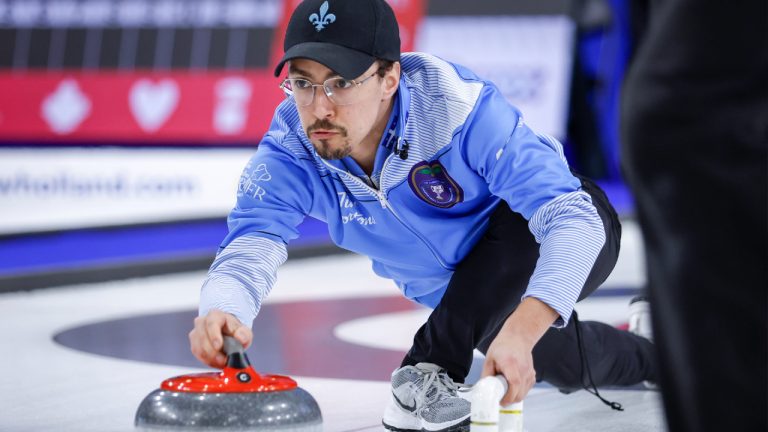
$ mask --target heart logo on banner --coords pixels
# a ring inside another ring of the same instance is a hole
[[[89,114],[91,110],[91,103],[87,96],[81,91],[76,81],[72,79],[64,79],[54,91],[44,99],[41,108],[41,114],[50,127],[55,133],[62,134],[67,134],[73,132]]]
[[[175,110],[178,104],[179,96],[179,90],[177,85],[172,79],[165,79],[155,83],[147,79],[141,79],[134,84],[130,90],[129,99],[130,107],[133,115],[140,127],[146,132],[152,133],[158,130],[168,119]]]

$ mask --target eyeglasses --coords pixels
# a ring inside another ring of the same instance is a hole
[[[358,101],[360,94],[360,88],[364,83],[377,74],[375,71],[374,73],[359,81],[346,79],[341,77],[330,78],[326,80],[321,84],[314,84],[309,80],[301,78],[290,78],[286,79],[280,84],[280,88],[289,96],[293,96],[297,105],[302,107],[311,105],[314,99],[315,91],[315,87],[322,87],[325,94],[333,103],[340,106],[353,104]]]

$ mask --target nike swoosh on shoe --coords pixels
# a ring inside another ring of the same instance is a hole
[[[409,412],[414,412],[416,409],[416,401],[414,400],[412,405],[408,405],[403,403],[393,391],[393,396],[396,403],[403,409]]]

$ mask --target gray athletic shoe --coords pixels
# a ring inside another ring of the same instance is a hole
[[[390,401],[385,411],[382,422],[385,428],[395,431],[464,432],[469,430],[470,402],[462,397],[459,393],[464,386],[454,383],[445,371],[436,365],[428,363],[420,363],[415,366],[405,366],[394,371],[391,378],[392,390]]]

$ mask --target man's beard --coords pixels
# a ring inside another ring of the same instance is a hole
[[[337,137],[342,139],[341,147],[333,149],[329,141],[321,138],[319,146],[313,142],[312,143],[318,155],[325,160],[335,160],[342,159],[350,154],[352,149],[349,140],[347,139],[347,130],[343,127],[334,125],[326,119],[323,119],[316,122],[311,126],[306,129],[306,134],[308,138],[312,131],[317,129],[330,130],[334,130],[338,131]]]
[[[351,153],[351,146],[348,140],[345,139],[342,144],[340,148],[331,148],[328,140],[319,140],[321,145],[316,145],[313,143],[317,153],[320,157],[326,160],[335,160],[342,159],[347,156]]]

